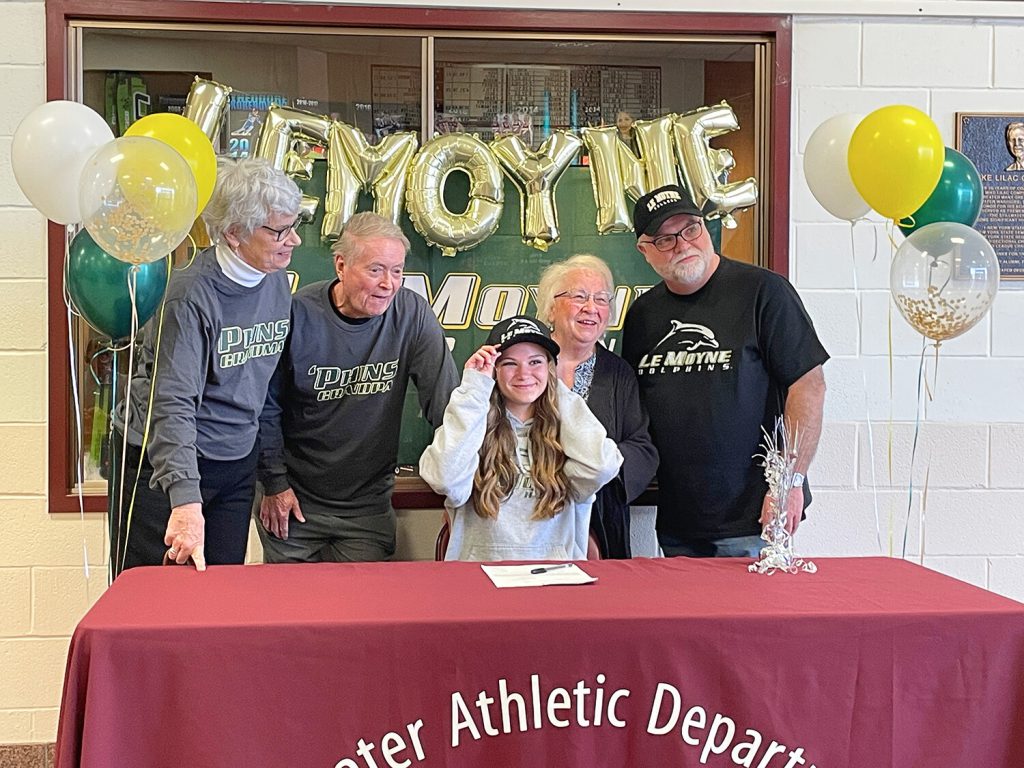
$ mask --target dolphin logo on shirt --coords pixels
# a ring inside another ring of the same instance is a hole
[[[654,347],[651,351],[660,347],[671,339],[675,339],[675,345],[685,352],[690,352],[703,347],[718,349],[720,345],[713,331],[705,326],[692,323],[686,323],[676,320],[671,320],[671,329]]]

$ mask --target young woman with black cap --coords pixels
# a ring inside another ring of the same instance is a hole
[[[530,316],[515,316],[495,325],[486,342],[466,363],[461,386],[453,392],[441,426],[420,460],[420,474],[437,493],[445,496],[451,528],[446,560],[485,560],[586,559],[590,511],[596,491],[617,474],[623,458],[585,402],[559,382],[555,368],[559,348],[544,325]]]

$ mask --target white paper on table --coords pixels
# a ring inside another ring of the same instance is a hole
[[[535,564],[499,566],[495,565],[481,565],[482,569],[496,587],[500,588],[587,584],[596,582],[598,578],[589,575],[575,564],[571,564],[541,573],[531,573],[531,571],[542,568],[552,568],[551,564],[537,563]]]

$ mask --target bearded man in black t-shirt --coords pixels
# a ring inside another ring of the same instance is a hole
[[[825,391],[823,364],[829,359],[793,286],[783,277],[766,269],[728,259],[716,253],[701,212],[683,188],[667,185],[640,198],[633,211],[638,250],[664,281],[638,298],[624,319],[623,356],[637,372],[641,398],[650,415],[650,433],[660,455],[657,534],[665,555],[757,557],[763,544],[759,536],[768,513],[767,486],[759,459],[764,429],[771,433],[778,416],[784,415],[791,430],[798,433],[799,446],[794,487],[787,501],[787,528],[794,533],[812,497],[805,478],[819,440]]]

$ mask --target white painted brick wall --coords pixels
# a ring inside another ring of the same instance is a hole
[[[0,392],[5,393],[0,400],[0,423],[13,422],[41,423],[46,417],[46,401],[39,394],[45,390],[47,365],[45,354],[41,352],[35,353],[10,353],[0,352]]]
[[[987,558],[981,557],[970,557],[966,556],[950,557],[926,557],[923,564],[927,567],[979,587],[987,587],[989,570]]]
[[[929,418],[939,421],[949,421],[962,423],[1003,421],[1024,422],[1024,400],[1020,397],[1024,376],[1024,358],[958,358],[943,355],[939,364],[939,380],[934,399],[929,406]]]
[[[994,26],[994,69],[993,86],[1000,89],[1019,89],[1024,85],[1021,81],[1021,73],[1024,69],[1024,27],[1017,25],[999,24]]]
[[[42,280],[0,280],[0,292],[3,296],[3,300],[0,304],[0,349],[9,350],[43,351],[47,348],[46,282]]]
[[[983,493],[964,491],[930,490],[926,513],[926,546],[929,554],[944,555],[993,555],[1024,556],[1024,491],[990,491]]]
[[[865,24],[863,32],[862,85],[887,88],[897,83],[899,87],[920,86],[932,91],[940,88],[989,87],[992,80],[990,51],[993,31],[990,25],[956,23],[934,24],[917,21],[911,29],[906,23],[885,23]]]
[[[855,488],[857,473],[857,440],[858,424],[852,423],[826,422],[823,426],[816,457],[809,479],[816,495],[818,489]]]
[[[0,230],[4,238],[4,247],[0,249],[0,275],[5,280],[31,278],[45,280],[46,273],[45,250],[42,246],[46,232],[45,219],[37,212],[26,207],[21,209],[13,208],[0,208]],[[0,139],[0,189],[4,185],[2,167],[5,161],[9,164],[10,148],[10,140]],[[18,196],[27,204],[19,190]],[[11,176],[10,183],[14,183]]]
[[[45,58],[45,11],[44,2],[4,2],[3,7],[3,25],[0,31],[0,65],[43,65]]]
[[[839,22],[826,25],[816,25],[813,34],[802,34],[799,27],[794,30],[793,43],[793,59],[801,62],[800,68],[794,67],[792,77],[793,83],[800,91],[819,84],[835,88],[843,86],[858,87],[860,83],[860,49],[862,25],[858,23]]]
[[[1024,424],[992,424],[990,431],[990,468],[989,485],[993,488],[1024,488]]]
[[[855,286],[861,290],[889,290],[889,245],[880,226],[873,223],[859,222],[852,229],[850,224],[833,219],[826,223],[809,223],[796,226],[790,263],[795,262],[794,282],[802,289],[829,288],[852,290]],[[824,216],[829,215],[811,198],[815,209]],[[855,315],[852,323],[856,325]]]
[[[855,356],[858,352],[857,297],[853,292],[800,290],[800,294],[806,309],[811,316],[815,318],[815,328],[822,343],[832,356]]]
[[[43,93],[44,71],[42,65],[5,65],[0,68],[0,93],[4,94],[4,109],[0,111],[0,135],[12,136],[21,119],[39,103],[39,96]],[[6,39],[6,29],[3,37]]]
[[[862,488],[871,488],[872,476],[879,487],[906,487],[911,476],[912,447],[915,431],[917,435],[916,453],[913,457],[914,466],[913,483],[916,488],[923,489],[927,474],[928,489],[953,488],[985,488],[988,480],[988,452],[989,430],[985,425],[942,424],[933,422],[923,422],[917,430],[914,424],[902,423],[874,422],[871,430],[874,446],[873,475],[868,446],[868,428],[866,423],[860,425],[858,486]],[[890,464],[890,446],[892,459]]]
[[[28,202],[18,186],[13,171],[11,163],[11,155],[12,135],[0,136],[0,206],[27,206]],[[41,244],[35,243],[32,250],[36,252]]]
[[[919,508],[920,496],[916,494],[908,516],[908,497],[905,492],[879,489],[876,495],[869,489],[861,492],[815,489],[814,501],[807,513],[807,518],[800,526],[795,542],[796,551],[802,556],[866,556],[884,554],[900,555],[903,551],[904,530],[906,530],[906,552],[913,558],[919,547]]]
[[[1024,357],[1024,292],[1006,290],[999,294],[991,310],[992,340],[992,354],[997,357]]]
[[[875,421],[882,419],[900,421],[911,421],[915,419],[918,360],[897,358],[892,361],[892,382],[890,386],[890,367],[888,358],[880,356],[868,357],[862,356],[857,358],[832,358],[825,366],[825,374],[828,387],[825,406],[825,421],[866,421],[869,417]]]
[[[21,636],[31,632],[31,605],[27,598],[31,589],[31,576],[30,569],[25,567],[2,567],[0,571],[0,628],[0,638]],[[5,727],[0,719],[0,731]]]
[[[988,588],[1024,603],[1024,558],[1018,557],[990,557],[989,562],[989,573]]]

